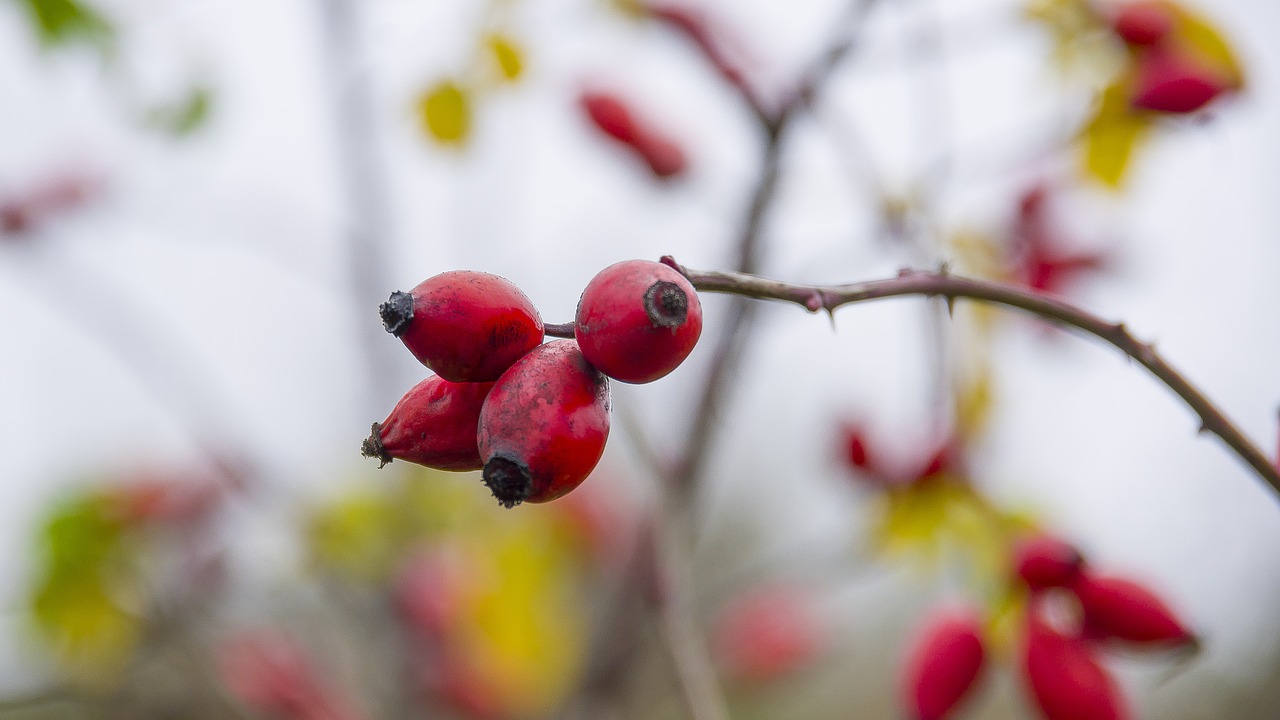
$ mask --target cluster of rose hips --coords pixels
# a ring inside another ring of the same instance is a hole
[[[660,263],[633,259],[615,264],[598,273],[584,289],[577,308],[572,339],[543,342],[546,329],[534,305],[514,284],[498,276],[472,271],[449,271],[428,279],[407,293],[397,291],[379,308],[385,327],[435,374],[412,388],[364,442],[363,454],[386,463],[396,458],[433,468],[451,471],[482,470],[484,482],[503,506],[555,500],[579,485],[594,468],[602,454],[609,431],[609,378],[628,383],[648,383],[669,374],[689,355],[701,334],[701,307],[694,288],[679,271]]]
[[[1129,716],[1124,698],[1109,672],[1098,660],[1097,649],[1111,643],[1141,649],[1197,648],[1197,638],[1154,593],[1139,583],[1120,577],[1094,574],[1076,548],[1056,538],[1040,535],[1023,542],[1015,554],[1014,580],[1028,596],[1020,655],[1022,673],[1033,700],[1046,720],[1123,720]],[[905,702],[914,720],[945,720],[976,685],[986,660],[983,623],[977,612],[945,612],[932,618],[909,655],[905,675]]]
[[[1227,68],[1218,68],[1192,50],[1179,31],[1179,11],[1170,3],[1159,0],[1139,0],[1120,6],[1110,18],[1110,28],[1127,46],[1132,56],[1134,78],[1130,102],[1133,108],[1175,114],[1192,113],[1202,108],[1219,96],[1238,87],[1239,81]]]

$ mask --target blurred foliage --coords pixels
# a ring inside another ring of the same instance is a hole
[[[1138,148],[1147,138],[1152,127],[1152,120],[1148,114],[1133,112],[1129,106],[1130,86],[1129,78],[1123,77],[1110,85],[1102,93],[1097,108],[1082,132],[1082,149],[1084,157],[1084,168],[1087,174],[1113,190],[1121,187]]]
[[[469,91],[452,80],[443,80],[430,88],[419,98],[418,106],[424,131],[437,142],[443,145],[458,146],[465,144],[471,131],[472,117],[472,102]]]
[[[147,114],[146,122],[149,126],[180,137],[188,135],[206,124],[211,114],[214,97],[212,89],[201,84],[189,89],[185,96],[179,102],[169,105],[155,108]]]
[[[411,467],[395,481],[368,485],[312,510],[308,540],[317,568],[350,581],[387,587],[396,584],[396,574],[416,557],[447,557],[445,572],[437,580],[408,590],[433,594],[434,598],[399,598],[402,604],[418,605],[427,601],[434,609],[429,628],[420,627],[421,617],[403,616],[411,631],[428,634],[444,650],[446,666],[454,678],[445,688],[458,693],[457,672],[464,672],[468,692],[481,692],[505,713],[521,716],[545,712],[558,705],[573,688],[585,662],[592,548],[583,545],[592,537],[580,527],[580,515],[569,502],[525,507],[514,513],[500,507],[474,474],[461,475]],[[591,488],[580,488],[583,498],[590,500]]]
[[[523,53],[519,47],[512,38],[502,33],[492,32],[485,37],[484,47],[488,50],[502,77],[507,81],[514,81],[520,78],[524,69]]]
[[[104,48],[112,41],[114,33],[112,26],[106,19],[90,6],[73,0],[16,0],[26,7],[42,45],[46,47],[65,45],[77,41],[85,41]]]
[[[33,588],[31,606],[36,625],[48,639],[59,657],[74,674],[102,675],[110,672],[134,645],[140,621],[135,612],[139,590],[130,569],[125,523],[106,496],[96,492],[67,500],[56,508],[42,526],[39,571],[40,575]]]
[[[1178,20],[1172,34],[1176,40],[1192,51],[1200,61],[1207,63],[1226,78],[1229,86],[1235,89],[1243,88],[1245,81],[1244,71],[1230,44],[1222,34],[1206,19],[1177,4],[1169,3],[1169,7],[1175,14]]]

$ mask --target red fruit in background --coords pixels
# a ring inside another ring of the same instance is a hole
[[[1041,534],[1022,540],[1015,549],[1014,558],[1014,566],[1016,574],[1034,592],[1070,585],[1078,577],[1083,566],[1083,557],[1075,547],[1057,538],[1047,535]]]
[[[637,141],[643,134],[637,121],[627,106],[616,96],[602,92],[587,91],[580,96],[580,104],[594,124],[607,135],[625,144],[631,145]]]
[[[1029,611],[1023,670],[1035,702],[1045,720],[1126,720],[1128,714],[1121,695],[1108,671],[1098,663],[1083,640],[1062,635],[1036,614],[1034,605]]]
[[[1093,577],[1083,573],[1071,587],[1078,598],[1082,609],[1085,632],[1090,637],[1116,639],[1135,643],[1166,644],[1179,644],[1195,642],[1195,637],[1167,606],[1150,590],[1132,581],[1115,577]]]
[[[768,586],[753,589],[727,602],[720,610],[711,629],[710,646],[718,663],[728,676],[744,682],[764,682],[784,676],[811,661],[818,653],[821,643],[818,623],[808,596],[798,589],[784,586]]]
[[[19,234],[28,230],[32,224],[32,214],[25,205],[17,202],[5,202],[0,205],[0,234]]]
[[[462,594],[464,567],[452,559],[441,547],[412,554],[398,568],[392,587],[393,602],[401,619],[417,637],[428,640],[439,640],[457,619],[462,608],[463,599]]]
[[[1173,28],[1175,19],[1174,14],[1164,2],[1146,2],[1140,1],[1126,4],[1117,9],[1111,20],[1112,29],[1127,44],[1140,47],[1153,45],[1164,39]]]
[[[539,346],[515,363],[495,384],[482,406],[478,429],[478,443],[483,465],[483,479],[500,503],[509,508],[522,502],[544,502],[556,499],[580,484],[590,473],[602,455],[609,431],[610,396],[607,378],[588,363],[574,340],[555,340]]]
[[[442,273],[423,282],[408,293],[396,291],[379,309],[386,330],[400,338],[417,359],[446,381],[455,382],[493,382],[515,361],[543,341],[543,322],[531,301],[511,282],[498,276],[480,272],[459,270]]]
[[[1106,254],[1095,252],[1075,252],[1063,246],[1064,231],[1060,221],[1052,214],[1050,206],[1050,189],[1042,183],[1036,183],[1024,193],[1020,199],[1013,229],[1014,253],[1012,270],[1018,281],[1032,289],[1050,293],[1060,293],[1079,280],[1106,269],[1108,258]]]
[[[597,91],[584,91],[580,98],[580,105],[596,127],[610,137],[627,147],[649,165],[651,171],[656,177],[667,179],[682,174],[686,166],[685,154],[678,144],[649,127],[638,119],[630,107],[616,95]]]
[[[854,425],[845,425],[844,430],[844,456],[849,465],[858,469],[867,469],[873,465],[868,449],[868,442],[864,429]]]
[[[702,328],[702,310],[696,291],[686,278],[677,271],[660,263],[643,260],[628,260],[609,266],[596,275],[585,288],[578,304],[575,321],[575,338],[588,362],[609,377],[628,383],[646,383],[659,379],[674,370],[694,349]]]
[[[636,151],[649,166],[650,170],[656,177],[664,179],[675,177],[683,173],[686,166],[686,157],[681,147],[671,140],[659,136],[646,135],[638,139],[633,146]]]
[[[476,437],[481,407],[494,383],[454,383],[434,375],[422,381],[405,394],[382,423],[373,423],[371,436],[361,445],[364,457],[379,458],[382,466],[397,459],[441,470],[456,471],[476,470],[482,467]]]
[[[339,696],[318,676],[299,646],[286,636],[274,631],[251,631],[224,641],[218,648],[218,670],[224,686],[245,706],[268,717],[296,720],[356,720],[362,716],[352,708],[347,699]]]
[[[950,612],[931,617],[909,652],[903,675],[904,701],[913,720],[942,720],[954,710],[972,689],[984,666],[985,652],[982,637],[982,621],[976,614]]]
[[[1174,114],[1192,113],[1202,108],[1229,89],[1227,82],[1209,69],[1171,49],[1155,48],[1138,56],[1131,104],[1134,108]]]

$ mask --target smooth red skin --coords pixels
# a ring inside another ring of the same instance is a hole
[[[1116,639],[1132,643],[1151,644],[1179,644],[1194,641],[1194,635],[1180,622],[1172,611],[1152,591],[1137,583],[1118,577],[1092,577],[1082,573],[1071,588],[1079,599],[1083,615],[1083,624],[1089,636],[1099,639]]]
[[[575,321],[575,337],[588,361],[603,373],[622,382],[637,384],[651,382],[668,374],[681,364],[694,348],[702,330],[702,310],[696,290],[679,272],[663,264],[644,260],[628,260],[609,266],[596,275],[585,288],[578,305]],[[688,301],[686,318],[680,326],[673,328],[655,326],[645,311],[644,294],[657,282],[670,282],[683,289]]]
[[[1035,614],[1034,608],[1028,618],[1023,670],[1031,693],[1045,720],[1126,720],[1129,716],[1123,698],[1110,674],[1093,656],[1088,645],[1080,639],[1062,635]]]
[[[497,381],[482,408],[479,421],[478,440],[481,459],[485,464],[497,456],[522,464],[530,473],[531,492],[524,502],[548,502],[564,495],[579,485],[593,470],[603,453],[610,427],[610,396],[607,378],[589,364],[573,340],[554,340],[538,347],[519,360]]]
[[[1130,102],[1134,108],[1177,114],[1196,112],[1227,90],[1226,85],[1205,68],[1197,66],[1193,61],[1178,56],[1174,51],[1156,48],[1144,54],[1139,58],[1134,92]]]
[[[860,427],[852,426],[846,426],[844,430],[845,439],[845,459],[853,468],[865,469],[873,465],[868,449],[868,442],[864,432]]]
[[[543,322],[529,298],[510,281],[492,274],[460,270],[442,273],[426,280],[411,291],[414,301],[414,317],[400,338],[417,359],[441,377],[451,382],[491,382],[497,380],[510,365],[543,341]]]
[[[625,144],[632,144],[644,134],[629,108],[618,97],[602,92],[586,91],[580,97],[580,104],[594,124],[607,135]]]
[[[985,663],[981,619],[975,615],[950,613],[931,618],[910,652],[903,674],[905,701],[914,720],[941,720],[949,715],[960,703],[975,685]]]
[[[1038,535],[1029,538],[1020,543],[1015,550],[1014,562],[1015,572],[1031,591],[1037,592],[1052,588],[1068,586],[1079,577],[1083,564],[1083,557],[1075,547],[1057,538],[1047,535]]]
[[[648,164],[652,173],[658,178],[667,179],[682,174],[687,164],[685,154],[677,143],[644,126],[625,103],[618,97],[608,93],[586,90],[580,97],[580,104],[595,126],[607,135],[627,146]]]
[[[686,157],[682,149],[674,142],[662,137],[646,135],[638,139],[633,145],[636,151],[649,166],[652,173],[660,179],[668,179],[676,177],[682,174],[686,168]]]
[[[379,429],[379,437],[387,454],[394,458],[441,470],[454,471],[478,470],[482,467],[476,436],[482,405],[495,383],[452,383],[438,376],[431,376],[421,382],[402,397]]]
[[[1121,7],[1112,18],[1112,28],[1125,43],[1139,47],[1154,45],[1164,39],[1174,27],[1174,17],[1172,11],[1161,2],[1134,2]]]
[[[819,651],[820,641],[817,624],[806,596],[795,588],[781,587],[766,587],[754,589],[732,600],[720,611],[712,630],[711,645],[718,661],[734,679],[746,682],[765,682],[779,678],[796,670],[814,658]]]

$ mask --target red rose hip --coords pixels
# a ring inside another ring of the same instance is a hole
[[[1110,674],[1092,655],[1088,646],[1081,639],[1061,634],[1036,614],[1032,607],[1028,619],[1023,671],[1036,704],[1045,720],[1126,720],[1129,716],[1121,694]]]
[[[660,263],[642,260],[629,260],[609,266],[594,277],[583,292],[576,313],[575,336],[587,361],[609,377],[628,383],[647,383],[667,375],[689,355],[698,340],[702,327],[702,310],[695,290],[685,277],[672,268]]]
[[[1071,587],[1079,599],[1083,615],[1083,623],[1088,635],[1100,638],[1111,638],[1134,643],[1179,645],[1197,642],[1195,636],[1176,616],[1155,593],[1140,584],[1119,577],[1096,577],[1082,574]]]
[[[1083,558],[1080,552],[1072,545],[1052,536],[1041,534],[1027,538],[1019,543],[1015,551],[1014,564],[1016,573],[1032,592],[1039,592],[1050,588],[1067,586],[1078,577],[1083,566]]]
[[[400,338],[418,360],[448,382],[493,382],[515,361],[543,341],[543,322],[531,301],[510,281],[492,274],[461,270],[442,273],[424,281],[408,293],[397,291],[379,309],[386,330]]]
[[[981,672],[985,661],[981,619],[974,612],[942,614],[931,618],[908,658],[904,674],[904,692],[910,718],[917,720],[940,720],[950,716],[952,712],[970,692]]]
[[[625,102],[614,94],[596,91],[585,91],[578,100],[582,109],[597,129],[627,147],[647,163],[654,176],[660,179],[669,179],[681,175],[686,167],[686,157],[679,144],[642,122]]]
[[[1199,110],[1230,89],[1230,84],[1207,67],[1188,56],[1184,56],[1175,50],[1160,47],[1152,49],[1142,56],[1137,65],[1131,104],[1134,108],[1174,114],[1187,114]]]
[[[603,452],[610,425],[610,398],[607,378],[587,362],[574,340],[555,340],[540,346],[518,360],[497,382],[483,404],[479,419],[478,444],[483,463],[483,479],[500,503],[509,508],[523,502],[546,502],[562,496],[580,484],[594,468]]]
[[[1149,46],[1161,42],[1173,29],[1175,18],[1173,12],[1165,3],[1151,0],[1140,0],[1126,4],[1118,9],[1112,19],[1111,24],[1114,31],[1124,42],[1132,46]]]
[[[494,383],[453,383],[432,375],[406,393],[383,422],[372,424],[372,434],[362,444],[362,455],[380,459],[382,465],[398,459],[441,470],[456,471],[476,470],[482,468],[476,436],[482,404]]]

